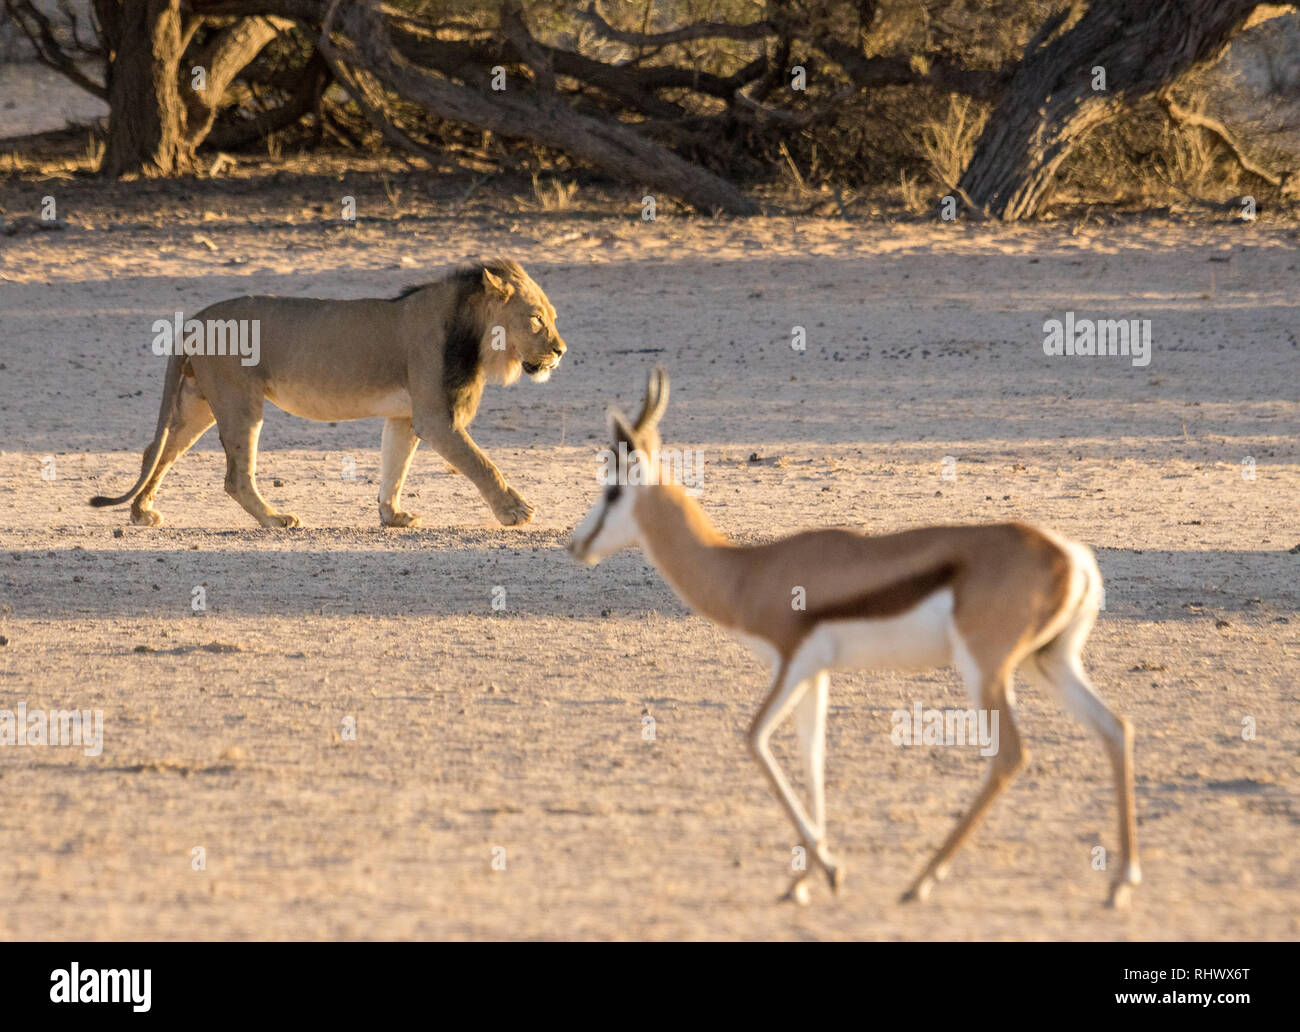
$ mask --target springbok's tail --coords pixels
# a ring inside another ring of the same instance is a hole
[[[126,493],[117,497],[98,495],[89,499],[89,505],[96,507],[116,506],[131,501],[141,490],[156,470],[168,437],[170,424],[178,407],[184,371],[185,357],[173,355],[169,359],[165,377],[164,387],[154,439],[145,451],[141,474],[132,488]]]
[[[1035,660],[1044,654],[1063,649],[1076,652],[1082,649],[1096,619],[1104,597],[1102,575],[1091,549],[1075,542],[1061,541],[1060,545],[1064,548],[1069,558],[1071,568],[1069,593],[1056,618],[1037,643],[1033,651]]]

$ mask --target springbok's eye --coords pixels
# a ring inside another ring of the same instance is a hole
[[[543,326],[542,319],[537,315],[533,315],[530,320],[530,325],[534,333],[540,332]]]

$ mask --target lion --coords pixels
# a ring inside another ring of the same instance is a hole
[[[424,440],[474,483],[502,525],[527,524],[535,511],[467,433],[487,381],[511,384],[523,373],[543,383],[558,366],[567,348],[556,328],[556,310],[542,290],[515,261],[500,259],[463,267],[438,281],[411,288],[391,299],[328,300],[261,296],[222,301],[202,311],[187,325],[184,349],[172,345],[154,440],[145,448],[140,477],[130,491],[117,497],[93,496],[90,505],[102,507],[132,502],[131,523],[153,527],[163,522],[152,506],[165,472],[216,422],[227,459],[225,490],[265,528],[291,528],[301,525],[293,513],[275,511],[259,492],[255,482],[258,443],[265,399],[289,413],[319,421],[383,418],[380,522],[386,527],[417,527],[420,516],[401,510],[401,491],[418,442]],[[229,330],[232,346],[191,347],[189,325],[220,326],[222,346]],[[252,354],[233,345],[238,326],[254,326]]]

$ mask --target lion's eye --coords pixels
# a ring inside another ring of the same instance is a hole
[[[534,333],[540,332],[543,325],[541,318],[537,315],[533,315],[530,320],[531,327]]]

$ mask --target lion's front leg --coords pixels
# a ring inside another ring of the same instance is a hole
[[[381,483],[379,497],[381,524],[386,527],[417,527],[420,522],[420,515],[401,511],[400,506],[401,494],[411,461],[420,441],[414,431],[411,419],[389,418],[385,422],[382,436],[381,457]]]
[[[517,525],[530,522],[535,509],[516,491],[507,484],[497,468],[463,429],[449,428],[443,431],[431,431],[421,434],[453,467],[471,480],[491,507],[497,519],[504,525]]]

